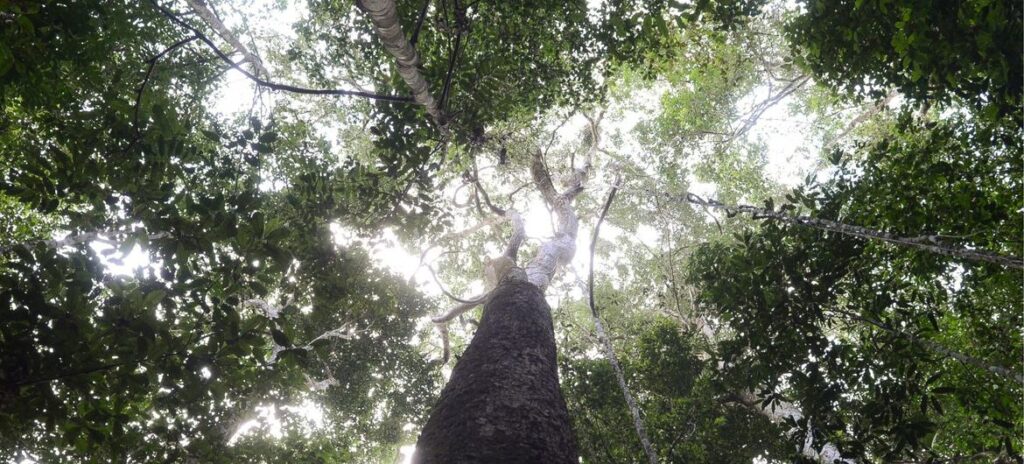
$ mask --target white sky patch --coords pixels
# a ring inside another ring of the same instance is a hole
[[[227,27],[237,34],[240,41],[262,58],[264,67],[271,73],[271,80],[275,80],[275,69],[261,46],[267,46],[269,39],[287,42],[297,39],[297,35],[292,26],[309,13],[304,2],[289,2],[287,8],[278,8],[276,0],[250,0],[233,4],[221,2],[215,5],[221,19]],[[252,106],[257,90],[255,83],[234,68],[224,74],[221,83],[221,87],[211,98],[213,112],[225,115],[246,111]],[[230,55],[233,49],[217,36],[212,36],[216,43],[221,46],[221,50]],[[274,92],[263,92],[263,103],[272,104]],[[272,11],[272,18],[266,18],[262,12]],[[242,58],[236,54],[231,56],[237,61]],[[241,64],[247,71],[252,69],[246,64]]]
[[[407,445],[399,447],[400,459],[399,463],[406,464],[411,464],[415,451],[415,444],[411,445]]]
[[[369,238],[361,237],[354,231],[334,222],[329,225],[329,229],[332,234],[336,244],[348,246],[358,243],[366,250],[374,264],[385,268],[407,280],[414,276],[419,290],[428,296],[435,297],[443,294],[434,282],[427,266],[419,266],[420,256],[409,251],[401,242],[391,229],[384,229],[377,235]]]
[[[131,276],[138,270],[148,266],[152,266],[154,270],[159,270],[159,265],[151,261],[149,254],[138,245],[134,245],[128,253],[121,253],[117,251],[115,245],[104,241],[93,241],[89,245],[97,254],[104,265],[106,272],[112,275]],[[112,254],[110,250],[114,250]]]
[[[767,164],[765,171],[766,177],[791,188],[801,182],[807,171],[813,168],[817,161],[820,146],[808,136],[808,129],[812,123],[810,118],[801,114],[795,114],[790,107],[798,91],[785,97],[762,113],[756,123],[746,135],[751,140],[760,140],[767,145]],[[737,108],[749,108],[768,98],[769,90],[768,86],[759,86],[737,103]],[[805,85],[812,86],[813,82]]]
[[[325,420],[323,408],[311,400],[307,399],[296,405],[260,405],[255,408],[255,418],[251,419],[240,424],[228,441],[228,446],[233,446],[241,437],[261,431],[271,437],[277,439],[283,436],[282,428],[283,422],[278,415],[278,410],[301,419],[300,426],[306,431],[310,433],[318,429],[322,429],[328,425]]]

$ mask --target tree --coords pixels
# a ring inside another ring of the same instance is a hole
[[[842,440],[844,451],[887,459],[921,459],[978,454],[1012,457],[1021,445],[1009,434],[1018,417],[1006,406],[1021,388],[1020,343],[1001,337],[1019,323],[1016,300],[1021,296],[1012,271],[997,264],[961,260],[954,265],[936,254],[819,231],[771,219],[756,232],[744,232],[735,243],[703,247],[692,267],[704,300],[736,330],[736,338],[721,345],[725,364],[739,382],[762,382],[765,401],[776,402],[792,394],[815,419],[814,427]],[[1019,255],[1019,225],[1004,214],[1016,208],[1015,182],[997,173],[1019,169],[1019,144],[990,146],[993,140],[1010,141],[1001,129],[959,121],[920,124],[903,117],[899,130],[888,138],[862,148],[867,154],[856,166],[841,162],[834,181],[799,191],[789,198],[812,211],[814,216],[882,225],[888,230],[930,230],[943,239],[970,244],[972,248],[1008,246]],[[955,429],[965,422],[974,422],[971,440],[959,441],[967,433],[944,435],[939,431]],[[934,176],[946,176],[942,192],[927,187]],[[761,292],[740,292],[740,288],[761,288]],[[969,322],[978,316],[990,322]]]
[[[216,0],[84,1],[66,3],[0,2],[0,404],[0,458],[19,461],[383,462],[415,446],[418,461],[697,462],[801,461],[830,462],[1019,461],[1020,328],[1021,187],[1020,44],[1002,45],[1021,34],[1020,7],[1001,1],[951,5],[908,2],[625,1],[519,2],[362,0],[255,3]],[[222,93],[247,89],[253,99],[224,114]],[[381,267],[407,247],[420,247],[417,261]],[[781,133],[792,133],[792,167],[779,156]],[[588,239],[591,253],[589,280],[574,251]]]

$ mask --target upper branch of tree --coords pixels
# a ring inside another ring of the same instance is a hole
[[[726,138],[720,141],[720,143],[726,144],[740,137],[749,131],[757,122],[764,113],[784,99],[804,86],[811,78],[808,74],[795,78],[791,81],[777,93],[769,96],[764,100],[755,105],[743,120],[741,125],[730,133]]]
[[[395,103],[414,103],[413,99],[408,97],[389,95],[382,95],[363,91],[339,89],[313,89],[272,82],[255,75],[242,67],[223,52],[219,48],[210,38],[172,12],[163,7],[155,0],[149,0],[159,12],[176,24],[190,31],[195,35],[205,44],[223,61],[246,77],[260,86],[279,91],[284,91],[298,94],[315,95],[329,95],[352,96]]]
[[[706,200],[692,193],[686,193],[684,197],[688,203],[734,212],[751,214],[755,219],[772,219],[791,224],[816,228],[822,230],[868,239],[872,239],[919,249],[956,258],[979,262],[986,262],[1017,269],[1024,269],[1024,260],[1017,257],[1002,255],[981,250],[969,249],[942,244],[940,235],[930,235],[922,237],[900,237],[886,232],[830,220],[799,215],[792,215],[785,212],[745,205],[727,205],[715,200]]]
[[[438,103],[431,94],[428,84],[418,69],[421,62],[419,55],[413,46],[406,38],[401,29],[394,0],[359,0],[358,5],[370,18],[384,47],[396,59],[397,69],[399,74],[411,89],[416,102],[424,106],[427,112],[443,132],[447,127],[446,117]]]
[[[578,217],[571,204],[574,199],[583,189],[591,166],[589,161],[581,168],[575,170],[565,183],[567,188],[562,194],[556,190],[544,161],[544,156],[539,146],[534,148],[534,154],[530,169],[533,180],[545,201],[557,217],[557,224],[555,228],[555,237],[541,244],[537,254],[526,267],[527,280],[544,290],[551,281],[559,266],[569,263],[575,254],[575,243],[578,232]],[[596,152],[600,141],[598,123],[599,117],[597,121],[591,120],[591,146],[588,150],[589,155]]]
[[[227,28],[216,14],[207,5],[205,0],[186,0],[186,2],[198,16],[215,30],[218,34],[241,54],[244,58],[244,62],[248,62],[254,69],[256,76],[260,76],[265,78],[269,78],[270,74],[264,66],[261,59],[252,52]]]

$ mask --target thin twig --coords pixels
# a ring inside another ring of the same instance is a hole
[[[134,113],[133,126],[136,132],[136,137],[140,136],[141,131],[139,127],[139,116],[142,97],[154,70],[155,66],[160,59],[167,54],[188,43],[199,38],[196,34],[192,36],[178,41],[151,58],[147,60],[148,66],[144,79],[137,91],[134,106]]]

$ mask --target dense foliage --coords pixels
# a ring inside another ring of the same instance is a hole
[[[520,208],[529,221],[549,222],[531,177],[530,159],[538,149],[554,175],[594,162],[576,208],[586,234],[596,219],[607,185],[621,188],[596,245],[596,288],[586,288],[582,252],[546,290],[554,315],[564,393],[584,462],[642,462],[645,458],[618,381],[596,338],[585,291],[592,291],[658,457],[665,462],[811,461],[830,448],[852,462],[1020,462],[1024,292],[1019,269],[737,212],[736,204],[756,203],[775,213],[839,221],[924,245],[1023,256],[1022,6],[1012,1],[627,1],[396,1],[399,25],[419,54],[418,70],[442,105],[443,121],[410,102],[280,91],[246,81],[231,67],[247,67],[219,33],[183,1],[0,2],[0,460],[47,462],[384,462],[414,441],[448,372],[430,317],[451,301],[429,294],[475,290],[490,255],[504,247],[509,232],[488,208]],[[269,80],[309,90],[343,88],[402,99],[410,91],[365,13],[352,0],[312,0],[302,3],[205,1],[272,70]],[[410,261],[383,268],[379,245],[393,238],[422,247]],[[450,325],[454,362],[472,335],[479,313],[468,312]],[[244,86],[255,88],[252,101],[218,109]],[[529,232],[522,254],[535,253],[545,224]],[[722,202],[718,211],[688,200],[693,192]],[[770,125],[782,117],[798,121],[782,138]],[[788,135],[799,145],[783,162],[776,152]],[[805,180],[795,184],[768,169],[781,165]]]

